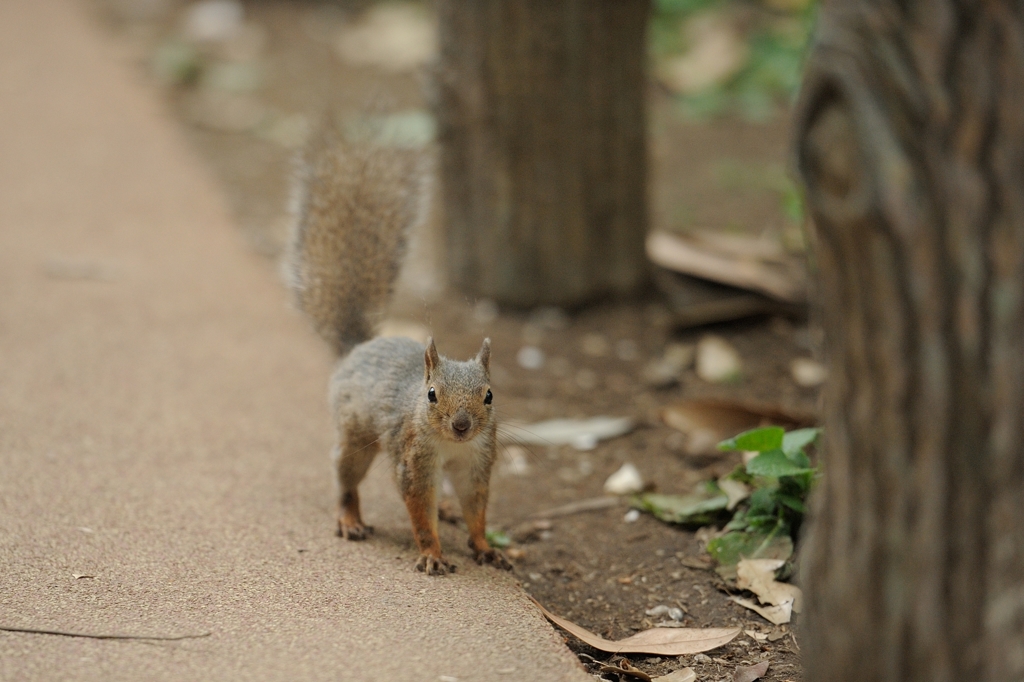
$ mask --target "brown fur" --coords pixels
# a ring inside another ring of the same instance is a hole
[[[437,489],[443,472],[449,475],[457,491],[469,531],[469,544],[477,561],[509,569],[505,556],[491,548],[485,537],[489,480],[496,453],[495,418],[485,398],[490,388],[488,339],[474,359],[462,362],[439,356],[432,341],[425,346],[406,338],[371,338],[375,321],[388,303],[404,248],[406,232],[417,216],[417,196],[422,193],[421,166],[410,153],[390,149],[347,146],[332,128],[313,141],[300,172],[294,210],[296,219],[289,261],[292,284],[300,307],[340,357],[330,383],[330,398],[339,436],[334,458],[339,489],[338,534],[350,540],[364,539],[372,530],[362,522],[358,487],[379,451],[389,454],[420,552],[417,569],[440,576],[456,569],[443,558],[437,531]],[[433,387],[436,403],[427,397]]]
[[[290,283],[300,309],[311,319],[316,330],[341,357],[356,345],[372,337],[377,321],[388,304],[404,251],[408,229],[422,216],[423,185],[426,177],[422,155],[414,151],[345,142],[340,132],[328,124],[310,143],[300,160],[292,207],[294,222],[288,260]]]

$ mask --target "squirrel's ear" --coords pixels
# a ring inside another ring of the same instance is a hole
[[[484,368],[485,370],[489,371],[489,362],[491,349],[490,344],[490,338],[485,338],[479,351],[476,357],[476,361],[480,363]]]
[[[426,376],[429,379],[440,362],[439,356],[432,337],[428,338],[428,339],[424,357]]]

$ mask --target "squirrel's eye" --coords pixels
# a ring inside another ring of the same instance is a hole
[[[434,387],[430,387],[428,391],[428,400],[432,403],[436,403],[437,401],[436,393]]]
[[[484,400],[484,404],[488,405],[492,403],[493,396],[491,391],[489,390],[488,390],[485,396]]]

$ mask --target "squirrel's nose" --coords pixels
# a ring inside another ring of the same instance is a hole
[[[467,413],[459,411],[451,422],[452,429],[460,435],[464,434],[470,429],[472,422],[470,417]]]

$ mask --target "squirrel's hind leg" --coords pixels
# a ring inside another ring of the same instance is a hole
[[[337,534],[348,540],[362,540],[373,532],[373,528],[365,525],[362,520],[358,487],[368,471],[379,450],[378,440],[374,434],[361,434],[351,429],[343,430],[334,454],[339,486],[339,510]]]

